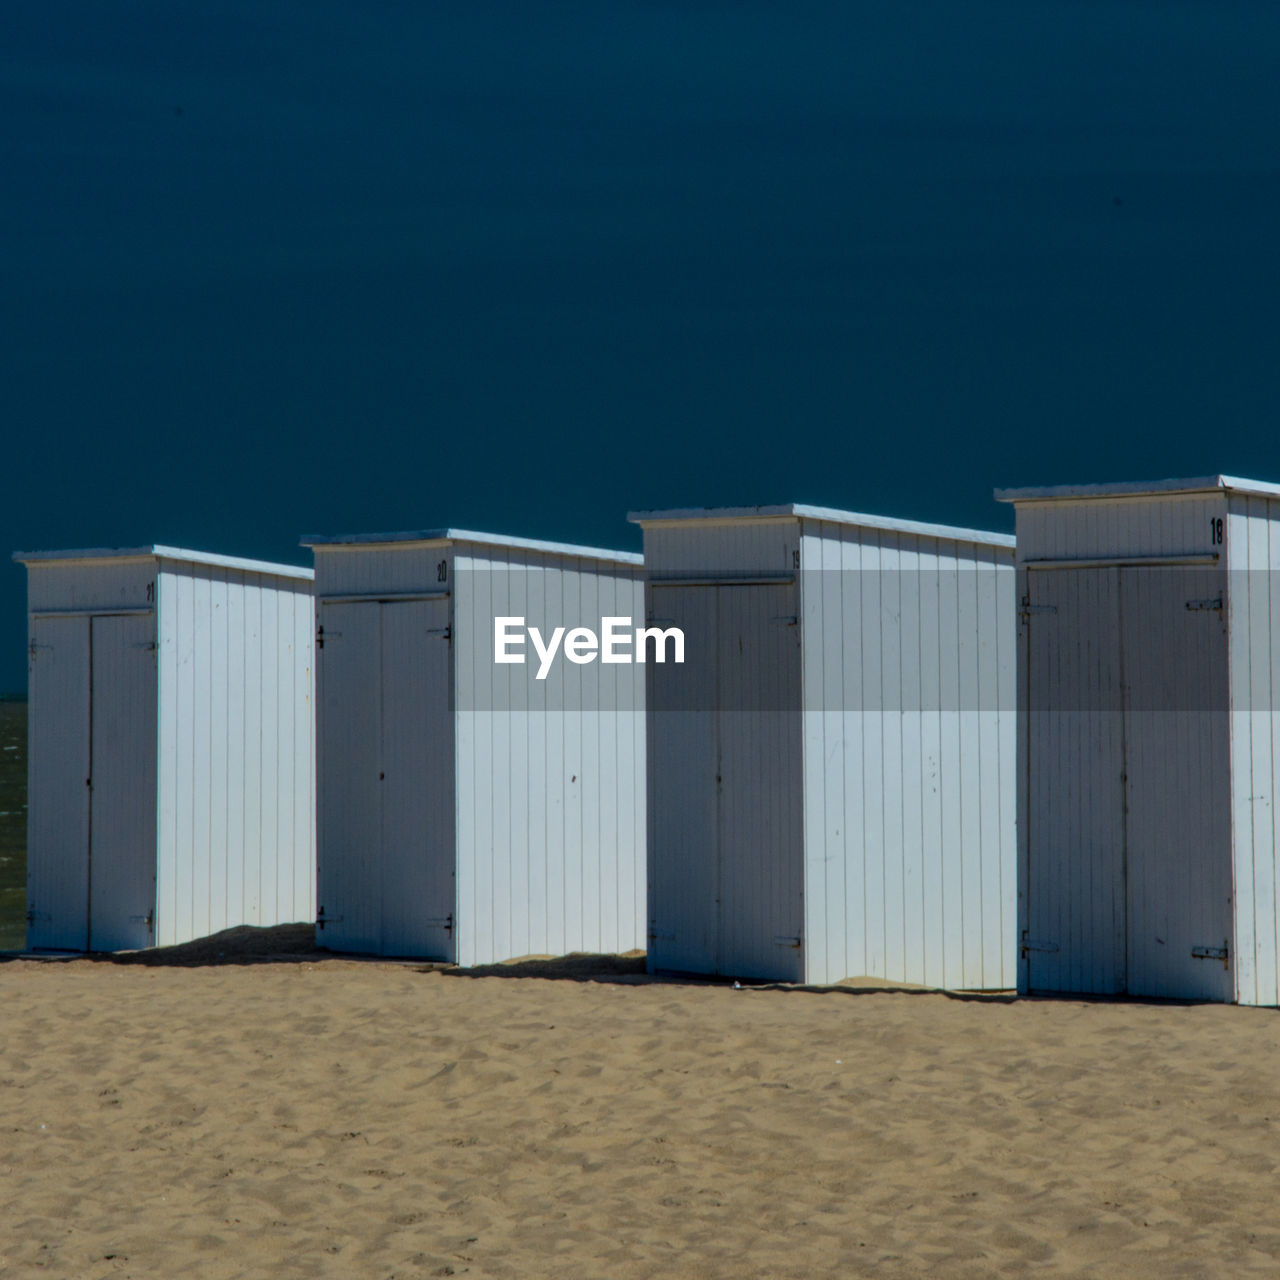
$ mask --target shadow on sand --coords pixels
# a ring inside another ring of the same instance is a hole
[[[267,927],[240,926],[180,945],[125,952],[11,952],[0,955],[0,961],[26,960],[48,962],[85,961],[118,965],[174,968],[291,963],[321,963],[329,961],[376,961],[382,963],[399,963],[378,957],[353,956],[331,952],[317,946],[315,925],[307,923]],[[419,968],[439,967],[423,961],[415,961]]]
[[[620,955],[575,953],[562,957],[532,957],[470,968],[451,967],[443,970],[445,976],[459,978],[533,978],[559,981],[728,987],[745,991],[778,991],[788,993],[829,994],[856,996],[879,994],[919,995],[940,995],[953,1000],[1008,1004],[1018,997],[1011,991],[976,992],[956,992],[908,985],[859,980],[843,984],[815,985],[745,979],[736,982],[732,977],[681,973],[647,973],[645,953],[634,952]]]
[[[527,957],[469,968],[453,967],[444,971],[448,976],[464,978],[527,978],[580,982],[606,982],[647,983],[661,980],[646,973],[644,952],[620,954],[573,953],[560,957]]]
[[[315,925],[304,923],[264,928],[242,926],[176,946],[121,953],[0,952],[0,963],[26,959],[47,962],[84,961],[122,965],[183,968],[301,963],[356,963],[390,965],[466,979],[525,979],[641,985],[660,984],[737,987],[741,990],[855,996],[882,994],[939,995],[954,1001],[1007,1004],[1019,1000],[1034,1003],[1057,1002],[1096,1004],[1198,1004],[1202,1001],[1063,993],[1036,993],[1020,997],[1010,991],[954,991],[856,978],[834,985],[814,985],[745,979],[736,984],[732,978],[684,973],[647,973],[644,952],[613,954],[574,953],[559,957],[535,956],[466,968],[421,958],[401,958],[333,952],[318,945]]]

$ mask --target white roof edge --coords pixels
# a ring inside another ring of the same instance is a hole
[[[325,548],[371,546],[410,543],[451,543],[466,542],[475,544],[541,552],[569,557],[594,559],[610,563],[639,566],[643,564],[643,554],[615,550],[452,528],[443,529],[343,535],[303,535],[299,545]]]
[[[997,501],[1010,503],[1057,501],[1131,496],[1135,497],[1227,491],[1280,498],[1280,484],[1223,475],[1205,477],[1161,480],[1149,482],[1125,482],[996,489],[993,494]]]
[[[694,508],[628,512],[628,520],[641,525],[669,523],[691,523],[699,521],[747,521],[781,518],[807,519],[977,544],[1013,548],[1016,541],[1013,535],[840,510],[802,504],[785,504],[770,506],[723,508]]]
[[[14,552],[11,559],[20,563],[46,563],[64,561],[159,559],[224,568],[307,581],[314,581],[314,570],[300,566],[283,564],[160,545],[132,548],[91,548],[48,551]]]

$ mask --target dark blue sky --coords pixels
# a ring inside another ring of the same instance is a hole
[[[992,485],[1229,471],[1280,480],[1280,110],[1280,5],[1076,0],[547,4],[377,2],[15,0],[0,9],[0,408],[8,480],[0,520],[7,549],[165,542],[305,563],[299,533],[456,525],[632,547],[628,507],[797,500],[988,527],[1009,527]],[[24,572],[0,566],[0,690],[25,682]]]

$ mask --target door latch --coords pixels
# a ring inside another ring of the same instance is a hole
[[[1021,603],[1019,614],[1023,621],[1029,621],[1030,616],[1034,614],[1057,614],[1057,606],[1049,605],[1036,605],[1031,603],[1029,597],[1024,596]]]
[[[1222,961],[1224,969],[1229,969],[1229,948],[1225,944],[1221,947],[1193,946],[1191,952],[1192,958],[1218,960]]]
[[[1022,958],[1026,958],[1032,952],[1051,954],[1058,953],[1060,949],[1058,944],[1054,942],[1032,940],[1028,938],[1028,931],[1024,930],[1022,934],[1021,949]]]

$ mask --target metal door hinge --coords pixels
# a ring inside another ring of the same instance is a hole
[[[1024,596],[1021,602],[1019,613],[1023,620],[1027,622],[1032,614],[1057,614],[1057,606],[1049,605],[1036,605],[1031,603],[1029,596]]]
[[[1221,596],[1215,598],[1192,600],[1186,601],[1186,610],[1191,611],[1221,611],[1223,607],[1223,600]]]
[[[1191,952],[1192,958],[1219,960],[1223,962],[1224,969],[1229,969],[1229,948],[1225,944],[1221,947],[1193,946]]]
[[[28,924],[33,924],[37,922],[52,922],[52,913],[37,911],[35,903],[30,903],[25,918]]]
[[[145,923],[149,933],[153,931],[153,918],[154,912],[150,911],[145,915],[134,915],[129,917],[129,923]]]
[[[453,931],[453,915],[451,914],[443,918],[429,918],[423,921],[424,926],[434,928],[441,928],[451,935]]]
[[[676,935],[673,933],[662,932],[655,927],[651,927],[648,931],[648,938],[652,941],[675,941]]]
[[[340,915],[336,916],[327,915],[323,904],[319,909],[316,920],[317,928],[323,929],[327,923],[338,923],[343,921],[344,917]]]
[[[330,630],[327,633],[323,625],[318,628],[315,639],[317,649],[323,649],[326,640],[341,638],[342,633]]]
[[[1027,935],[1027,931],[1024,930],[1022,935],[1021,950],[1023,958],[1027,957],[1030,952],[1036,952],[1049,954],[1058,953],[1060,949],[1057,943],[1044,941],[1030,940]]]
[[[447,626],[438,628],[428,628],[425,634],[433,636],[439,636],[447,640],[451,638],[451,627]]]
[[[801,937],[797,936],[774,936],[772,940],[775,945],[787,947],[793,949],[801,949],[802,943]]]
[[[799,621],[798,617],[794,615],[784,615],[780,616],[775,616],[771,618],[771,622],[783,624],[787,626],[797,626]]]

